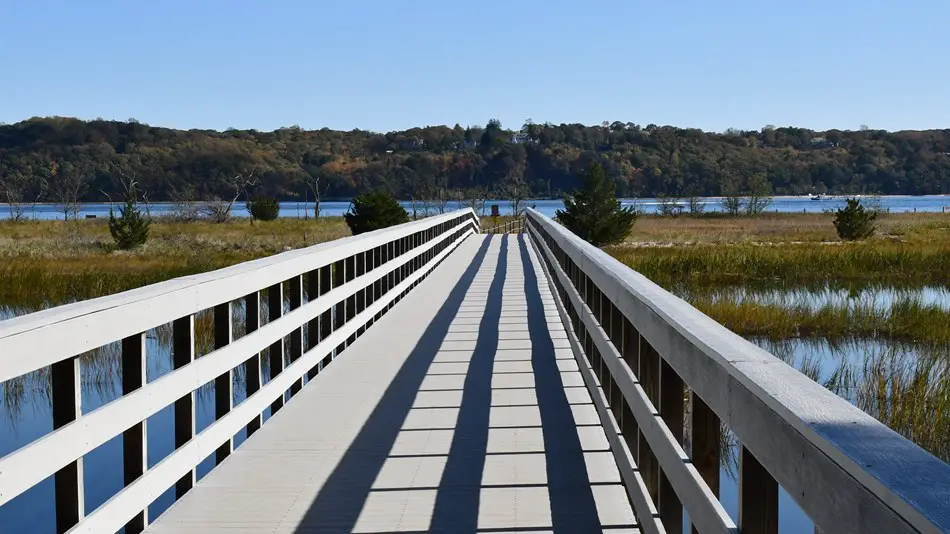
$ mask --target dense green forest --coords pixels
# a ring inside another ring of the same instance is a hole
[[[575,188],[591,160],[599,160],[621,196],[709,196],[750,187],[765,178],[774,194],[835,193],[928,194],[950,192],[950,130],[891,132],[876,130],[818,132],[801,128],[767,126],[759,131],[706,132],[694,129],[616,122],[592,126],[576,124],[536,124],[530,121],[513,131],[492,120],[485,127],[430,126],[383,134],[367,131],[304,130],[293,126],[266,133],[254,130],[174,130],[130,121],[82,120],[59,118],[34,118],[0,128],[0,200],[60,202],[70,196],[86,202],[122,195],[124,183],[134,179],[150,201],[227,199],[249,194],[278,196],[285,199],[346,198],[361,190],[385,188],[401,199],[467,196],[553,197]]]

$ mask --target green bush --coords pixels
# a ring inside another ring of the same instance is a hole
[[[874,232],[876,228],[875,221],[878,213],[872,211],[866,210],[859,199],[852,198],[847,200],[846,206],[836,211],[836,216],[833,222],[838,235],[841,239],[851,241],[863,239],[870,237]]]
[[[633,208],[623,208],[616,197],[614,184],[606,178],[604,171],[599,163],[592,161],[584,178],[583,188],[564,198],[565,209],[556,211],[556,219],[568,229],[585,240],[598,247],[621,242],[629,233],[637,215]]]
[[[275,220],[279,217],[280,205],[280,201],[276,198],[258,196],[250,198],[245,203],[252,220],[267,221]]]
[[[364,193],[354,198],[349,211],[344,215],[351,232],[355,235],[408,222],[409,216],[405,209],[388,193],[384,191],[378,191]]]
[[[124,206],[119,208],[119,214],[117,218],[111,208],[109,216],[109,230],[118,248],[125,250],[130,250],[142,245],[147,241],[149,234],[150,219],[139,210],[134,195],[129,195]]]

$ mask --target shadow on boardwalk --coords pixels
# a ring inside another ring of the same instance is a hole
[[[503,292],[522,291],[527,304],[527,327],[531,343],[530,358],[544,444],[548,502],[531,502],[531,506],[550,507],[550,524],[541,530],[567,534],[601,531],[582,449],[570,405],[562,385],[536,274],[523,237],[503,236],[496,262],[487,239],[390,385],[353,442],[319,492],[296,529],[296,533],[353,533],[369,499],[380,492],[429,493],[425,498],[435,502],[425,513],[432,513],[426,532],[465,534],[479,532],[480,518],[492,504],[484,502],[482,481],[489,441],[490,420],[492,413],[492,379],[499,342]],[[411,411],[418,392],[466,297],[485,295],[486,303],[478,323],[477,337],[461,387],[461,403],[438,486],[381,489],[374,486]],[[525,287],[505,287],[506,278],[519,278],[523,268]],[[394,525],[378,533],[404,531],[404,525]],[[490,275],[477,280],[479,271]]]

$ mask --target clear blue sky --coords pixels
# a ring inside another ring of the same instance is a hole
[[[304,128],[365,129],[380,131],[435,124],[482,124],[494,116],[513,129],[526,120],[596,124],[605,120],[695,127],[719,131],[732,127],[755,130],[767,124],[856,130],[861,124],[890,129],[950,128],[950,3],[946,0],[720,1],[700,0],[483,0],[479,1],[367,0],[0,0],[0,122],[12,123],[32,116],[54,115],[139,121],[178,128],[252,128],[267,130],[296,124]]]

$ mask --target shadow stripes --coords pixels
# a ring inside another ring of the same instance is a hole
[[[485,308],[480,323],[477,340],[465,379],[457,421],[444,471],[439,486],[429,530],[435,533],[472,533],[477,532],[482,478],[487,450],[492,394],[492,375],[499,334],[499,324],[502,312],[502,294],[507,273],[508,238],[507,234],[502,237],[496,269],[488,293]]]
[[[518,236],[524,276],[525,293],[528,305],[528,322],[537,399],[540,411],[553,532],[563,534],[602,531],[582,448],[570,404],[562,384],[560,371],[556,364],[554,345],[549,333],[537,275],[529,254],[528,245],[523,234]]]
[[[369,495],[373,484],[389,455],[430,365],[480,267],[485,259],[490,241],[485,239],[472,261],[450,293],[436,315],[379,400],[375,408],[338,464],[331,473],[299,523],[296,532],[312,532],[315,525],[328,532],[352,532]]]

